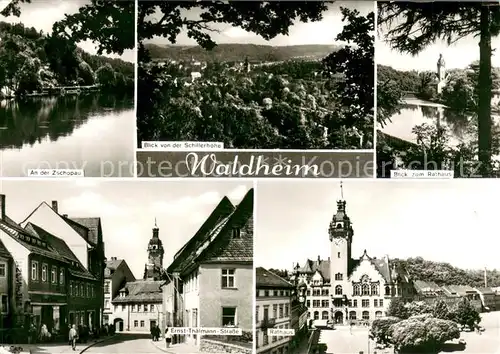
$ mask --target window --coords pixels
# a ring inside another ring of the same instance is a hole
[[[278,308],[277,304],[274,304],[273,307],[273,317],[271,318],[277,318],[278,316]],[[319,303],[319,300],[318,301]]]
[[[376,298],[374,301],[374,307],[378,307],[378,301]]]
[[[232,237],[235,238],[241,238],[241,230],[238,228],[234,228],[232,231]]]
[[[104,286],[104,293],[106,293],[106,294],[110,292],[110,283],[109,281],[105,281]]]
[[[154,306],[152,303],[150,306],[150,312],[154,312]]]
[[[342,295],[342,286],[338,285],[335,288],[335,295]]]
[[[306,307],[308,307],[309,309],[310,305],[310,300],[306,300]]]
[[[80,296],[83,297],[84,297],[84,287],[83,283],[81,284],[80,285]]]
[[[284,307],[285,311],[285,317],[289,317],[289,305],[287,304],[285,304],[285,309]]]
[[[8,300],[8,296],[3,294],[1,296],[1,313],[8,313],[9,311]]]
[[[318,320],[319,318],[319,311],[315,311],[313,316],[314,320]]]
[[[383,307],[384,306],[383,303],[383,299],[380,299],[379,302],[379,307]]]
[[[79,294],[79,286],[76,282],[75,287],[75,296],[79,296],[80,292]]]
[[[222,269],[222,288],[234,288],[235,286],[235,269]]]
[[[350,311],[349,314],[349,319],[352,320],[356,320],[356,312],[354,311]]]
[[[148,306],[146,303],[144,306],[144,312],[148,312]]]
[[[341,258],[341,254],[339,251],[337,254],[338,258]]]
[[[335,276],[335,280],[339,280],[339,281],[343,280],[343,274],[341,273],[336,273]]]
[[[378,296],[379,294],[379,289],[378,285],[374,284],[372,284],[371,287],[371,295],[375,295]]]
[[[54,266],[52,266],[51,271],[51,283],[53,284],[57,284],[57,268]]]
[[[380,311],[376,311],[375,316],[377,318],[381,318],[382,316],[382,312]]]
[[[360,286],[356,284],[356,285],[353,286],[353,293],[355,296],[359,296],[361,294],[360,290]]]
[[[0,277],[6,277],[6,264],[4,263],[0,263]]]
[[[269,341],[269,338],[267,332],[264,332],[263,335],[263,346],[268,345]]]
[[[283,318],[284,310],[283,304],[280,304],[279,307],[279,317],[280,319]]]
[[[390,288],[391,287],[387,286],[385,288],[385,295],[388,296],[391,294]]]
[[[141,320],[140,322],[140,326],[143,327],[145,326],[145,324],[144,320]]]
[[[134,312],[136,311],[136,305],[132,305],[131,307],[131,311]]]
[[[353,306],[354,308],[358,307],[358,305],[357,300],[353,300]]]
[[[362,307],[367,307],[371,306],[369,304],[369,300],[365,299],[363,299],[362,302]]]
[[[259,321],[259,306],[256,306],[255,309],[255,318],[257,324]]]
[[[32,261],[31,264],[31,279],[35,281],[39,280],[38,279],[39,274],[38,269],[38,262],[36,261]]]
[[[87,284],[86,288],[87,294],[86,292],[87,297],[91,297],[90,284]]]
[[[65,279],[64,273],[64,269],[60,269],[59,276],[59,283],[60,285],[64,285]],[[70,293],[71,295],[71,292]]]
[[[362,295],[365,296],[370,295],[370,289],[368,284],[363,284],[362,287]]]
[[[122,305],[122,308],[121,306],[122,311],[125,311],[126,307],[126,305]]]
[[[369,312],[367,311],[363,311],[362,316],[363,320],[368,320],[370,319],[369,314]]]
[[[322,320],[327,320],[329,319],[329,315],[328,311],[323,311],[322,314]]]
[[[134,327],[138,327],[138,320],[134,320]]]
[[[41,276],[42,282],[46,282],[47,280],[47,274],[48,268],[47,264],[42,264],[42,272]]]
[[[109,300],[105,300],[105,308],[109,308],[110,305]]]
[[[236,323],[236,308],[234,307],[223,307],[222,310],[222,326],[234,326]]]

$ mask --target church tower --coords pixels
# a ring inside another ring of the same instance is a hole
[[[351,222],[346,212],[346,203],[343,199],[342,186],[341,184],[341,200],[337,201],[337,211],[329,225],[329,237],[331,244],[330,271],[331,286],[330,293],[333,305],[331,312],[331,319],[337,324],[345,323],[345,315],[346,297],[349,287],[349,265],[351,261],[351,252],[352,238],[354,233]]]
[[[163,263],[164,249],[161,241],[159,237],[159,230],[155,219],[155,225],[152,231],[152,237],[149,241],[148,246],[148,263],[146,264],[144,278],[146,280],[156,280],[160,278],[163,267]]]
[[[446,75],[446,67],[444,59],[442,54],[440,54],[437,63],[437,92],[439,95],[442,91],[442,90],[445,85]]]

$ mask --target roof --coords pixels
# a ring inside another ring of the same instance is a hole
[[[84,267],[76,256],[72,251],[65,241],[53,235],[42,228],[30,222],[24,227],[42,239],[46,241],[52,251],[56,253],[61,257],[67,262],[73,263],[75,268],[70,268],[69,270],[71,275],[78,277],[82,277],[88,279],[95,280],[96,278]]]
[[[388,257],[380,258],[373,258],[368,256],[365,249],[363,256],[359,259],[350,259],[348,267],[348,276],[350,276],[361,262],[363,260],[368,260],[382,276],[385,282],[391,283],[399,278],[409,283],[410,279],[409,273],[402,267],[397,265],[389,260]],[[318,271],[326,282],[330,282],[330,259],[323,260],[318,257],[318,260],[314,261],[308,259],[298,272],[312,275]]]
[[[495,293],[495,292],[492,288],[486,287],[479,287],[475,289],[480,293],[484,295],[494,295]]]
[[[0,241],[0,257],[4,257],[6,258],[11,259],[13,258],[12,256],[1,240]]]
[[[125,292],[125,296],[116,296],[112,301],[112,303],[143,303],[147,302],[154,303],[160,303],[163,301],[161,288],[159,287],[165,282],[161,281],[139,280],[140,281],[128,282],[119,292]]]
[[[87,240],[95,245],[99,243],[99,231],[100,221],[101,221],[99,217],[98,217],[76,218],[71,217],[73,218],[68,218],[71,220],[85,227],[90,231],[88,237],[90,238]]]
[[[472,287],[465,285],[446,285],[448,286],[443,286],[442,288],[452,295],[463,296],[464,296],[471,293],[476,293],[476,292]]]
[[[115,271],[120,265],[123,261],[123,259],[119,259],[113,258],[112,259],[108,259],[106,262],[106,268],[107,268],[112,271]]]
[[[414,283],[415,290],[419,293],[430,293],[428,292],[435,293],[439,293],[443,291],[443,289],[438,285],[434,282],[418,280],[414,280],[413,285]]]
[[[270,271],[266,269],[261,267],[257,267],[255,271],[256,273],[256,287],[277,288],[293,288],[292,284],[281,277]]]
[[[249,232],[242,232],[240,238],[233,238],[230,231],[234,228],[242,228],[248,225],[253,216],[253,189],[250,189],[240,203],[235,209],[227,197],[224,197],[192,239],[177,253],[172,264],[167,269],[167,273],[184,272],[201,263],[216,262],[253,262],[253,227],[251,226]]]

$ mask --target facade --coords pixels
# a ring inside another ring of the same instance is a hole
[[[497,309],[496,306],[496,293],[490,288],[485,287],[481,287],[479,288],[475,288],[474,290],[478,293],[482,303],[483,310],[488,311],[494,311]]]
[[[167,279],[162,286],[165,324],[181,327],[238,327],[247,332],[252,333],[253,283],[253,190],[250,190],[236,208],[225,196],[195,234],[175,255],[173,261],[167,269],[166,275]],[[184,338],[187,342],[199,344],[200,336],[189,335]]]
[[[160,287],[163,282],[151,280],[140,280],[138,281],[128,282],[123,288],[119,290],[118,295],[112,300],[113,310],[113,322],[118,332],[128,331],[135,332],[143,332],[150,333],[150,329],[154,326],[159,325],[163,322],[162,303],[162,295]]]
[[[148,261],[145,266],[144,275],[143,280],[131,281],[133,276],[130,270],[123,260],[120,264],[123,271],[121,274],[121,281],[115,284],[119,290],[117,295],[112,297],[113,313],[113,321],[116,331],[150,332],[151,328],[155,326],[162,326],[164,322],[163,316],[162,293],[161,286],[164,282],[160,280],[163,272],[163,259],[164,251],[162,243],[159,237],[159,230],[155,221],[155,225],[152,231],[152,236],[148,243]],[[114,263],[118,262],[115,258]]]
[[[0,331],[3,331],[12,327],[12,311],[15,305],[14,300],[14,295],[13,290],[15,286],[14,279],[13,257],[0,239],[0,293],[1,301],[0,324]]]
[[[255,337],[257,353],[282,354],[288,353],[290,344],[291,336],[268,336],[267,330],[272,328],[281,329],[291,329],[292,303],[293,290],[294,286],[289,282],[275,274],[263,268],[259,267],[255,269],[256,275],[256,294],[255,317],[256,324]]]
[[[83,317],[83,324],[94,327],[102,325],[102,319],[104,303],[104,295],[103,290],[104,284],[105,254],[101,221],[99,217],[81,218],[74,218],[64,214],[59,214],[57,201],[53,201],[51,207],[43,201],[20,225],[25,226],[29,223],[36,225],[49,234],[54,235],[66,244],[85,271],[86,275],[90,274],[95,279],[94,295],[99,304],[97,309],[86,300],[88,291],[92,295],[92,289],[87,290],[86,285],[79,278],[69,279],[69,290],[75,300],[71,303],[76,307],[68,313],[70,318],[74,318],[74,323],[82,323]],[[77,273],[71,273],[78,277],[83,274]]]
[[[5,196],[0,196],[2,214],[0,214],[0,240],[12,256],[13,261],[12,278],[12,295],[13,299],[9,314],[12,320],[10,324],[13,328],[27,327],[33,322],[39,329],[44,323],[52,334],[65,334],[70,324],[85,325],[92,330],[98,326],[98,316],[100,309],[100,300],[98,294],[99,280],[84,267],[70,248],[61,238],[55,236],[32,222],[27,222],[24,227],[14,221],[5,214]]]
[[[337,201],[337,211],[330,224],[328,232],[331,245],[331,256],[324,261],[320,257],[315,261],[309,260],[301,267],[296,267],[300,296],[304,298],[309,311],[309,319],[339,325],[348,323],[369,322],[377,318],[384,316],[391,300],[395,298],[413,298],[414,290],[410,277],[406,270],[396,266],[388,257],[381,258],[369,257],[366,250],[359,259],[352,259],[352,244],[354,232],[352,223],[346,212],[346,201]]]
[[[114,307],[112,304],[112,300],[119,295],[119,290],[124,288],[125,284],[128,282],[132,282],[136,280],[125,260],[114,257],[110,257],[112,258],[106,261],[106,267],[104,277],[104,307],[103,324],[116,325],[114,318]],[[117,326],[120,326],[119,322]],[[119,331],[119,328],[115,329]]]

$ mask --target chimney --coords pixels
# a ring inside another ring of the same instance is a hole
[[[56,201],[52,201],[52,208],[57,214],[58,212],[58,202]]]
[[[318,261],[319,264],[321,261],[321,259],[319,254],[317,259]]]
[[[0,220],[1,220],[5,219],[5,215],[6,201],[6,196],[4,194],[0,194]]]

